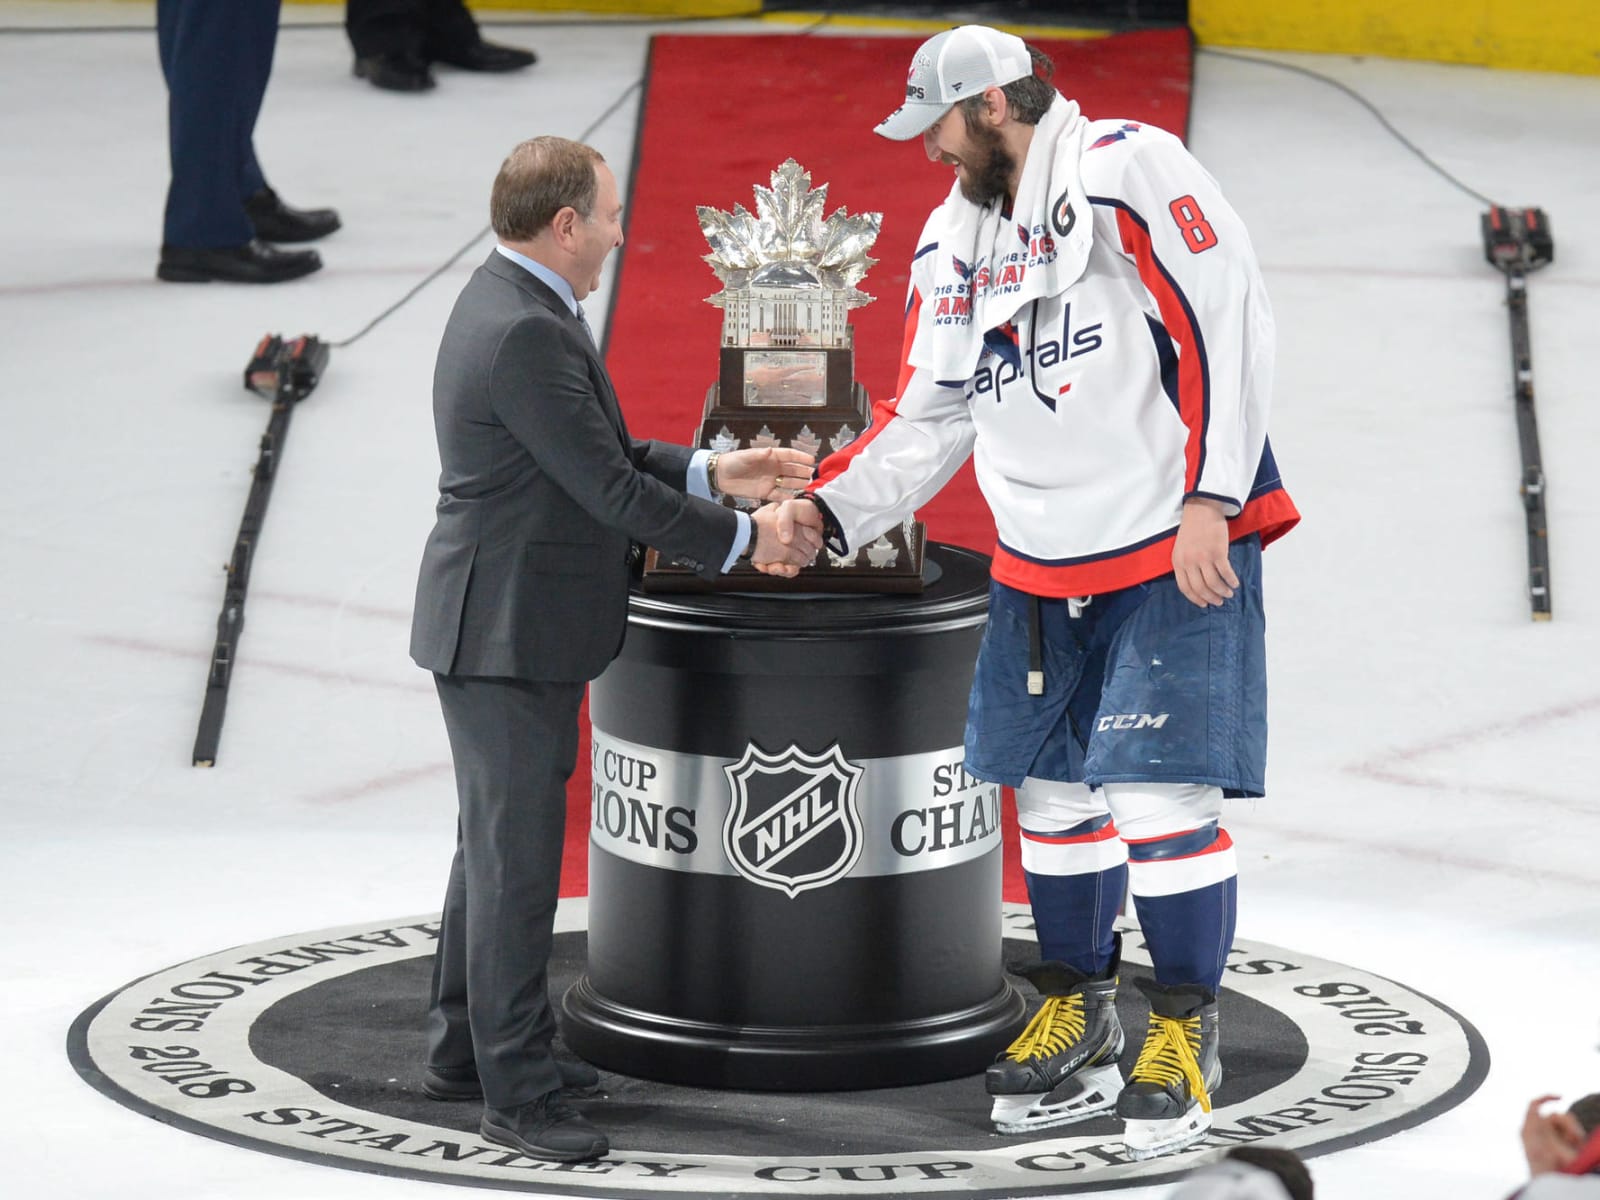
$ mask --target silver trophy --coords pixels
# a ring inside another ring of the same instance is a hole
[[[856,287],[875,261],[866,254],[879,233],[881,213],[850,215],[842,208],[824,219],[827,185],[812,189],[809,174],[791,158],[771,174],[771,188],[755,186],[756,213],[737,205],[728,213],[704,205],[696,209],[701,229],[712,251],[704,257],[724,287],[707,300],[724,311],[717,407],[732,410],[856,409],[852,366],[853,330],[848,321],[848,311],[874,299]]]
[[[722,451],[743,447],[790,446],[818,455],[847,447],[869,423],[868,396],[853,374],[854,331],[848,320],[849,311],[874,300],[856,287],[877,260],[867,256],[880,230],[882,213],[849,215],[842,207],[824,218],[828,185],[812,188],[810,174],[791,157],[771,173],[771,187],[754,186],[755,213],[738,204],[728,213],[705,205],[696,208],[700,227],[712,251],[704,257],[723,286],[707,301],[723,310],[719,374],[707,392],[697,446]],[[795,581],[771,580],[742,564],[719,585],[722,590],[915,591],[922,587],[923,528],[909,521],[884,535],[869,554],[823,555]],[[677,571],[651,558],[644,581],[651,590],[685,590],[691,586]]]

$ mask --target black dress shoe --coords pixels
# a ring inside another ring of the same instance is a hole
[[[467,1101],[480,1099],[482,1095],[481,1083],[474,1067],[428,1067],[425,1071],[421,1089],[426,1097],[438,1101]],[[598,1071],[587,1062],[558,1060],[556,1064],[560,1075],[562,1089],[570,1095],[579,1096],[591,1095],[599,1090],[600,1077]]]
[[[328,235],[340,228],[341,223],[337,212],[331,209],[298,210],[285,204],[274,190],[267,186],[245,200],[245,208],[258,238],[275,243],[295,243],[311,241]]]
[[[537,62],[537,55],[531,51],[480,40],[472,45],[459,49],[432,54],[433,60],[465,70],[479,72],[507,72],[524,68]]]
[[[375,86],[382,89],[405,92],[425,91],[435,87],[435,81],[425,62],[408,54],[381,54],[354,59],[353,74],[357,77],[366,79]]]
[[[241,246],[209,249],[198,249],[163,246],[156,276],[162,280],[180,282],[199,282],[222,281],[246,283],[273,283],[294,279],[319,270],[323,263],[315,250],[285,251],[258,240],[253,240]]]
[[[513,1148],[526,1156],[547,1161],[574,1162],[597,1159],[606,1155],[610,1147],[607,1138],[584,1117],[564,1102],[558,1090],[511,1110],[485,1109],[479,1132],[488,1141]]]

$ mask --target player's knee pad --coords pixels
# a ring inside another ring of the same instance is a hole
[[[1022,867],[1030,874],[1059,876],[1095,873],[1119,867],[1127,861],[1127,849],[1108,810],[1104,795],[1081,783],[1040,780],[1029,777],[1015,790],[1020,830]]]
[[[1103,786],[1107,806],[1124,838],[1132,845],[1151,844],[1215,825],[1221,815],[1222,789],[1208,785],[1185,783],[1109,783]]]
[[[1131,889],[1135,896],[1158,896],[1182,893],[1220,883],[1236,876],[1236,863],[1230,836],[1219,825],[1223,790],[1209,785],[1178,783],[1105,784],[1108,806],[1128,847]]]
[[[1029,776],[1014,790],[1019,823],[1025,829],[1048,831],[1061,830],[1109,813],[1105,793],[1092,789],[1085,783],[1035,779]]]

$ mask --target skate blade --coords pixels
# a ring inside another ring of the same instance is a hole
[[[1124,1146],[1128,1157],[1135,1161],[1142,1161],[1180,1151],[1204,1139],[1211,1129],[1211,1114],[1196,1107],[1193,1111],[1182,1117],[1165,1120],[1124,1119]]]
[[[1083,1121],[1113,1109],[1124,1085],[1120,1071],[1115,1064],[1074,1076],[1056,1093],[1038,1093],[993,1097],[991,1120],[1000,1133],[1020,1133]]]

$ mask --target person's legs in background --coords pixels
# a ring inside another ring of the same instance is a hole
[[[462,0],[422,0],[424,13],[423,54],[430,62],[443,63],[463,70],[500,73],[521,69],[536,63],[538,57],[530,50],[486,41],[473,17]]]
[[[180,282],[279,282],[319,270],[322,259],[313,251],[282,251],[261,242],[247,200],[263,192],[270,196],[252,147],[253,130],[270,74],[279,16],[280,0],[237,0],[225,5],[198,0],[158,0],[158,50],[169,93],[169,143],[172,173],[165,208],[159,279]],[[338,226],[337,216],[325,210],[320,216],[327,233]]]
[[[380,88],[395,91],[424,91],[436,85],[423,52],[424,0],[346,0],[345,29],[355,55],[353,73]]]
[[[346,30],[355,54],[354,74],[381,89],[408,92],[426,91],[436,85],[430,64],[439,63],[477,72],[503,72],[525,68],[538,60],[533,51],[484,41],[476,21],[461,0],[346,0]]]

